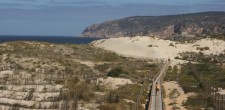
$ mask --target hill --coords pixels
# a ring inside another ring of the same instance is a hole
[[[19,41],[15,42],[10,42],[0,43],[0,110],[44,110],[96,110],[100,109],[109,110],[129,110],[134,106],[128,101],[135,102],[137,98],[136,92],[138,94],[140,90],[144,91],[142,95],[141,102],[138,106],[145,103],[145,97],[147,97],[147,88],[149,85],[149,81],[145,77],[153,77],[159,68],[158,63],[149,63],[149,60],[128,58],[119,56],[114,53],[98,48],[91,46],[93,45],[58,44],[46,43],[44,42]],[[136,84],[141,81],[144,82],[143,86]],[[144,110],[143,106],[140,110]]]
[[[201,13],[181,14],[177,15],[155,16],[134,16],[116,20],[108,21],[98,24],[94,24],[88,27],[82,32],[81,36],[86,37],[107,37],[105,38],[111,37],[132,36],[156,36],[162,38],[167,38],[175,35],[177,36],[181,35],[191,37],[193,37],[197,35],[202,35],[206,36],[211,35],[218,36],[222,35],[223,37],[225,33],[225,12],[199,12]]]

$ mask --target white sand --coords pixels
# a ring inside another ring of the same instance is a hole
[[[225,42],[221,40],[214,39],[210,39],[208,38],[197,41],[193,43],[189,43],[179,44],[177,42],[166,40],[156,38],[146,37],[137,37],[139,36],[131,38],[129,37],[112,38],[108,39],[104,39],[93,42],[93,45],[101,48],[115,52],[121,55],[135,57],[142,58],[161,59],[166,59],[171,58],[169,59],[174,59],[174,57],[179,56],[179,53],[188,52],[201,52],[205,54],[205,55],[209,55],[212,54],[217,55],[221,53],[224,53],[225,47]],[[202,48],[205,47],[209,47],[209,50],[201,51],[196,48],[198,47]]]
[[[12,71],[9,70],[5,71],[0,71],[0,78],[5,78],[10,75],[13,75],[15,73]]]
[[[116,89],[121,86],[128,84],[133,84],[133,82],[129,79],[122,78],[118,78],[108,77],[107,79],[99,78],[97,80],[97,84],[103,86],[104,86],[108,89]]]

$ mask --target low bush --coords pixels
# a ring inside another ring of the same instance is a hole
[[[119,77],[120,74],[128,74],[127,70],[126,72],[122,67],[117,67],[115,68],[114,68],[108,72],[107,76],[114,77]]]

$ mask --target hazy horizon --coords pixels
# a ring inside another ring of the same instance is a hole
[[[153,1],[145,0],[130,0],[126,1],[116,0],[91,0],[93,1],[85,0],[0,0],[0,35],[31,35],[58,36],[79,36],[86,27],[92,24],[95,24],[110,20],[122,18],[132,16],[152,16],[165,15],[182,14],[199,12],[214,11],[225,11],[225,0],[200,0],[196,1],[174,0],[168,0],[164,1],[152,0]]]

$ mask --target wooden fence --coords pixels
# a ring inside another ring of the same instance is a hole
[[[220,94],[218,88],[214,85],[213,85],[209,79],[204,79],[202,75],[197,73],[199,72],[193,67],[191,63],[189,63],[189,66],[191,71],[193,75],[200,83],[199,87],[200,85],[200,89],[201,87],[204,91],[204,95],[205,97],[206,95],[208,102],[211,102],[213,106],[214,110],[225,110],[225,94]]]

